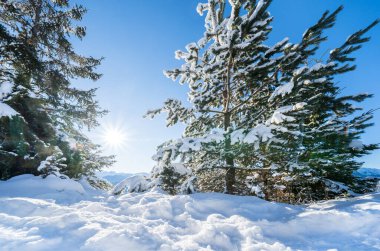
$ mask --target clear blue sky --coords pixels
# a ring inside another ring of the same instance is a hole
[[[157,145],[171,138],[179,138],[182,131],[181,126],[166,128],[163,116],[153,120],[141,118],[146,110],[159,107],[166,98],[173,97],[186,100],[187,87],[173,82],[163,76],[162,71],[180,65],[181,62],[174,59],[174,50],[183,49],[186,44],[198,40],[204,32],[204,19],[195,12],[198,0],[101,0],[85,1],[75,0],[89,9],[83,21],[89,35],[81,42],[75,41],[74,46],[80,53],[97,57],[104,56],[105,60],[99,70],[104,76],[95,83],[80,80],[77,84],[85,88],[92,86],[99,87],[98,96],[101,105],[111,112],[100,122],[104,124],[121,125],[129,136],[124,148],[105,151],[117,155],[117,162],[110,170],[125,172],[149,172],[155,163],[151,159]],[[343,43],[347,36],[380,17],[380,1],[374,0],[274,0],[270,10],[275,18],[273,25],[274,30],[268,44],[272,44],[288,36],[292,42],[298,42],[306,28],[315,23],[325,10],[333,10],[342,4],[344,8],[334,29],[328,32],[330,40],[322,50],[328,50]],[[358,68],[355,72],[349,73],[339,79],[347,94],[365,92],[374,93],[375,97],[363,105],[367,109],[380,107],[380,25],[369,33],[373,38],[363,49],[356,53]],[[380,142],[380,110],[374,118],[375,126],[369,129],[362,139],[366,143]],[[368,157],[363,158],[367,167],[380,168],[380,150]],[[88,135],[100,144],[99,136],[100,128]]]

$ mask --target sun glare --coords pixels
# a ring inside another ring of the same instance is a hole
[[[127,138],[127,136],[125,132],[122,128],[114,126],[107,126],[103,128],[102,139],[106,147],[109,148],[115,149],[123,147],[126,142]]]

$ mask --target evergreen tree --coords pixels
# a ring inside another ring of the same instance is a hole
[[[261,170],[259,176],[263,188],[251,187],[252,191],[265,191],[272,187],[289,188],[289,181],[299,176],[316,178],[324,182],[331,181],[340,181],[347,184],[352,177],[352,171],[357,169],[360,165],[355,158],[374,150],[378,145],[363,145],[358,148],[351,147],[366,127],[372,125],[368,121],[372,116],[372,111],[359,115],[353,115],[357,110],[350,101],[362,101],[371,95],[364,95],[341,97],[334,76],[353,70],[356,66],[348,64],[353,60],[351,53],[360,48],[362,44],[369,39],[362,36],[378,22],[373,23],[369,27],[354,34],[340,47],[331,51],[329,59],[324,62],[315,62],[314,58],[322,42],[326,40],[323,31],[333,26],[337,15],[342,7],[332,13],[326,12],[319,21],[305,32],[300,43],[292,44],[286,38],[272,46],[265,45],[267,38],[272,29],[270,25],[273,18],[267,10],[272,1],[229,0],[230,7],[224,0],[209,0],[208,3],[199,4],[197,10],[201,15],[206,11],[205,26],[206,30],[202,39],[186,46],[186,52],[176,51],[176,58],[186,61],[181,68],[164,72],[169,77],[189,85],[189,100],[192,107],[186,107],[178,100],[168,99],[161,109],[149,111],[147,115],[152,117],[161,112],[168,112],[167,123],[168,127],[181,121],[187,125],[182,139],[168,141],[159,147],[155,160],[162,162],[168,151],[171,161],[180,161],[193,170],[196,178],[202,170],[217,169],[224,169],[225,183],[224,191],[228,193],[238,193],[236,170]]]
[[[179,193],[179,192],[190,193],[194,191],[189,182],[188,186],[184,186],[182,185],[188,181],[187,176],[192,172],[180,163],[172,163],[171,156],[172,152],[166,151],[160,158],[158,165],[154,167],[153,173],[152,177],[154,181],[151,183],[150,187],[157,185],[161,187],[164,190],[173,195]]]
[[[13,112],[1,114],[0,121],[0,179],[6,179],[19,174],[28,173],[37,174],[61,173],[77,179],[83,175],[93,175],[95,171],[109,165],[113,162],[112,157],[102,157],[99,153],[99,146],[92,143],[82,132],[83,128],[92,128],[97,125],[97,117],[105,114],[94,99],[96,89],[86,90],[81,90],[72,86],[71,81],[78,78],[97,80],[101,75],[95,72],[95,68],[100,64],[101,59],[82,56],[75,52],[70,41],[74,37],[81,39],[85,36],[85,28],[75,24],[82,19],[86,11],[83,6],[78,5],[70,6],[67,0],[52,1],[46,0],[0,1],[0,39],[2,54],[2,60],[0,66],[2,95],[0,99],[0,105]]]
[[[296,136],[287,131],[275,134],[281,143],[273,143],[268,147],[271,157],[268,158],[270,162],[275,164],[276,170],[272,171],[275,177],[273,184],[283,176],[288,182],[280,181],[280,186],[286,184],[292,195],[297,194],[296,200],[329,198],[348,190],[341,183],[352,187],[355,191],[355,184],[359,181],[351,174],[363,164],[356,159],[378,148],[378,144],[365,145],[360,140],[360,136],[366,128],[372,125],[373,110],[362,113],[357,112],[363,109],[354,104],[371,97],[373,95],[365,94],[342,96],[335,77],[341,74],[354,70],[356,66],[350,63],[356,59],[352,57],[351,53],[361,48],[361,44],[368,41],[370,37],[364,37],[365,33],[378,23],[377,20],[364,29],[357,32],[350,36],[342,46],[331,51],[328,58],[316,61],[312,58],[318,50],[321,43],[327,39],[323,34],[324,30],[333,27],[337,15],[343,8],[339,7],[334,13],[325,12],[319,21],[305,32],[302,41],[298,44],[293,49],[303,62],[295,67],[299,69],[289,71],[285,68],[281,69],[280,85],[276,88],[269,100],[270,104],[275,99],[281,100],[282,105],[305,102],[304,108],[294,121],[288,122],[287,128],[298,129]],[[301,191],[308,192],[302,195]]]

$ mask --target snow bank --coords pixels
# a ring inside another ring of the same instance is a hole
[[[118,197],[97,193],[91,195],[87,187],[77,182],[50,177],[44,180],[28,175],[23,175],[0,183],[0,250],[113,250],[229,250],[326,250],[330,249],[345,250],[380,250],[380,194],[374,194],[347,200],[337,200],[306,206],[292,206],[284,204],[267,202],[255,197],[243,197],[212,193],[175,196],[169,196],[158,190],[145,193],[128,194]],[[63,200],[64,194],[83,199],[69,201],[67,196]]]
[[[89,199],[98,192],[89,186],[85,181],[77,182],[70,179],[62,179],[53,175],[50,175],[45,178],[39,176],[35,176],[28,174],[17,176],[5,181],[0,181],[0,197],[24,197],[49,200],[59,203],[70,203],[77,202],[84,199]]]

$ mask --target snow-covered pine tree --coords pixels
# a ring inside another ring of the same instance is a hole
[[[97,117],[104,114],[94,99],[95,89],[87,90],[82,90],[72,87],[71,80],[78,78],[85,78],[93,80],[97,80],[101,75],[95,72],[95,68],[100,64],[101,59],[81,56],[73,50],[70,40],[74,37],[81,39],[85,36],[85,28],[77,25],[86,11],[83,7],[78,5],[70,6],[67,0],[52,1],[44,0],[19,0],[15,1],[0,1],[0,39],[2,54],[0,88],[1,92],[0,101],[0,178],[5,179],[22,173],[43,174],[60,172],[74,178],[78,178],[83,175],[91,175],[94,171],[111,164],[112,158],[99,156],[99,147],[93,144],[80,132],[83,127],[91,128],[97,125]]]
[[[363,144],[360,140],[360,136],[366,128],[372,125],[369,121],[373,116],[373,110],[362,113],[357,112],[363,110],[355,104],[373,96],[366,94],[343,96],[336,77],[347,72],[352,71],[357,67],[350,62],[356,60],[351,54],[361,48],[362,44],[370,39],[364,35],[380,21],[377,20],[365,28],[351,35],[342,46],[332,50],[326,59],[314,60],[322,42],[328,39],[323,35],[323,31],[334,26],[336,18],[342,7],[332,13],[326,12],[318,22],[304,33],[302,41],[295,45],[289,45],[290,51],[295,52],[300,61],[291,67],[282,67],[279,80],[280,84],[268,100],[269,104],[276,99],[284,106],[304,102],[304,108],[298,116],[293,115],[294,121],[290,120],[286,123],[286,127],[292,130],[274,134],[281,144],[274,143],[269,145],[267,158],[276,168],[272,172],[272,184],[282,189],[287,186],[287,192],[294,198],[287,198],[296,201],[313,200],[333,197],[347,191],[347,185],[355,190],[355,185],[358,181],[352,173],[363,165],[358,158],[378,148],[378,144]],[[288,132],[295,131],[298,127],[297,135]],[[277,194],[272,191],[265,194]],[[265,189],[272,189],[272,186]]]
[[[168,142],[159,149],[160,154],[156,155],[158,161],[162,159],[162,154],[171,150],[172,161],[180,157],[185,164],[195,172],[205,169],[216,168],[225,170],[225,192],[234,194],[235,186],[235,173],[237,168],[263,168],[263,163],[265,156],[261,154],[259,149],[272,140],[274,130],[283,130],[281,123],[276,124],[267,119],[273,115],[273,111],[268,109],[267,101],[278,83],[276,73],[280,64],[290,56],[282,54],[287,44],[287,38],[273,46],[264,45],[271,30],[270,24],[272,19],[267,9],[271,1],[259,1],[256,5],[255,1],[229,1],[231,9],[229,16],[226,12],[226,2],[211,0],[207,3],[198,5],[197,11],[201,14],[207,12],[205,23],[206,30],[203,38],[196,43],[192,43],[186,46],[187,52],[177,51],[176,58],[185,60],[185,64],[179,69],[164,72],[167,76],[175,80],[179,77],[181,84],[188,83],[190,88],[189,97],[192,107],[188,108],[183,107],[180,101],[171,99],[166,102],[163,108],[148,112],[148,116],[153,116],[161,112],[168,112],[168,126],[180,122],[185,122],[187,126],[183,138],[175,141]],[[296,105],[286,112],[302,109],[302,105]]]
[[[187,192],[188,187],[182,188],[183,184],[188,180],[188,176],[192,172],[181,163],[172,163],[171,151],[166,151],[160,156],[160,160],[157,166],[155,166],[151,176],[153,180],[150,186],[152,187],[157,185],[167,192],[172,195],[176,194],[184,188]],[[194,192],[191,188],[189,192]]]
[[[319,21],[305,32],[301,42],[297,44],[290,43],[287,38],[271,46],[265,44],[271,28],[270,23],[272,18],[266,10],[272,1],[249,1],[229,0],[230,8],[226,8],[226,0],[209,0],[208,3],[199,4],[197,9],[200,14],[207,12],[204,37],[196,43],[192,43],[186,46],[187,52],[177,51],[176,58],[186,61],[181,68],[164,73],[174,80],[180,77],[180,84],[189,83],[189,99],[192,106],[188,108],[183,106],[179,100],[169,99],[161,109],[149,111],[147,115],[152,117],[161,112],[168,112],[167,125],[183,122],[187,125],[182,139],[168,141],[159,147],[154,159],[161,163],[169,151],[172,161],[180,161],[193,171],[191,180],[197,177],[201,170],[212,169],[224,170],[226,193],[236,193],[236,171],[247,169],[259,172],[252,176],[259,178],[261,188],[251,182],[250,188],[255,194],[259,193],[269,199],[284,200],[271,195],[273,189],[287,189],[289,194],[296,191],[292,189],[296,177],[308,177],[312,180],[324,181],[324,185],[331,181],[341,181],[347,184],[352,177],[352,171],[361,166],[354,158],[377,148],[377,145],[368,145],[353,149],[351,146],[367,126],[372,115],[371,111],[349,120],[346,118],[358,110],[349,101],[361,101],[369,95],[339,97],[339,89],[334,81],[334,76],[353,70],[354,66],[348,64],[352,59],[350,54],[360,48],[361,43],[368,41],[362,36],[378,22],[352,35],[343,46],[332,51],[329,59],[324,62],[315,62],[314,58],[322,42],[326,40],[323,31],[332,27],[341,8],[332,13],[326,12]],[[160,169],[156,167],[154,170],[159,177]],[[351,129],[349,134],[345,133],[348,125]],[[213,177],[206,177],[206,181],[211,181]],[[306,181],[300,186],[308,186]],[[230,13],[224,13],[230,9]]]

